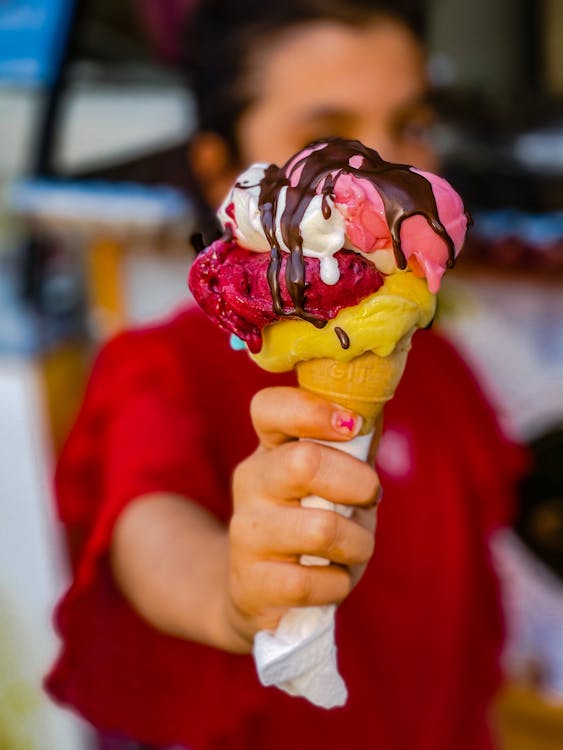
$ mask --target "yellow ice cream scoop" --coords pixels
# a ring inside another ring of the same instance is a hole
[[[416,276],[408,270],[387,276],[379,290],[356,305],[342,309],[334,319],[328,321],[325,327],[318,329],[308,322],[295,319],[282,320],[263,328],[263,344],[260,353],[250,355],[263,368],[272,372],[290,371],[300,361],[322,358],[348,362],[370,351],[381,357],[387,357],[393,352],[398,342],[417,328],[423,328],[430,324],[435,313],[436,297],[429,290],[425,279]]]

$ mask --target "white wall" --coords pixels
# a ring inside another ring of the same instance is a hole
[[[42,691],[41,682],[56,652],[57,641],[51,625],[53,607],[65,584],[66,574],[61,554],[62,546],[56,531],[50,489],[50,462],[41,422],[42,409],[37,376],[32,363],[23,360],[0,358],[0,584],[0,747],[5,750],[82,750],[91,746],[84,725],[69,713],[54,706]]]
[[[557,421],[563,421],[563,283],[505,272],[502,276],[479,274],[464,275],[454,272],[444,281],[444,307],[449,310],[440,321],[475,370],[490,397],[500,409],[507,427],[521,439],[533,438]]]

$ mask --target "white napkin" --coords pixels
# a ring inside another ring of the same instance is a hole
[[[261,683],[266,686],[274,685],[291,695],[302,696],[314,704],[327,709],[344,705],[348,695],[346,686],[338,670],[336,655],[335,630],[335,605],[292,609],[282,617],[275,632],[261,631],[255,635],[253,654]],[[345,443],[322,441],[317,442],[343,451],[362,460],[367,460],[373,434],[357,437]],[[308,496],[300,502],[305,507],[330,509],[348,517],[352,515],[353,509],[343,505],[336,506],[317,496]],[[326,565],[329,561],[304,555],[300,563],[307,565]]]

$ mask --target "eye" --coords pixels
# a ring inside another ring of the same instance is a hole
[[[411,140],[428,140],[431,138],[434,128],[434,123],[432,122],[412,121],[404,125],[399,134],[404,138]]]
[[[428,141],[432,139],[435,127],[436,119],[434,112],[430,110],[422,110],[424,111],[414,113],[398,120],[395,127],[395,136],[399,139],[413,141]]]

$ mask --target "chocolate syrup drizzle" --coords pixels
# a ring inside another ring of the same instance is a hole
[[[391,233],[394,256],[399,269],[407,268],[407,260],[401,246],[400,232],[403,221],[414,215],[423,215],[433,230],[446,244],[448,251],[448,268],[454,264],[455,250],[453,241],[439,218],[436,202],[430,182],[407,165],[390,163],[383,160],[376,151],[366,147],[358,141],[351,141],[334,138],[310,144],[309,149],[321,146],[293,164],[289,170],[289,162],[280,168],[273,164],[268,167],[260,184],[259,209],[264,232],[271,249],[268,280],[276,314],[283,317],[299,317],[322,329],[328,321],[305,311],[305,265],[302,247],[303,241],[299,227],[309,203],[319,192],[322,196],[322,210],[325,220],[331,216],[330,196],[334,200],[334,187],[339,175],[348,174],[367,180],[375,187],[382,199],[386,218]],[[280,241],[276,234],[276,219],[279,194],[282,187],[287,187],[285,207],[280,220],[282,239],[291,252],[286,267],[286,287],[293,303],[293,309],[284,309],[280,286],[281,258]],[[349,339],[342,328],[335,330],[344,349],[350,345]],[[350,165],[351,157],[363,156],[362,166],[354,167]],[[296,185],[290,186],[291,179],[298,169],[302,170]]]
[[[350,345],[350,339],[348,335],[345,330],[337,326],[334,330],[342,348],[345,350],[349,349]]]

